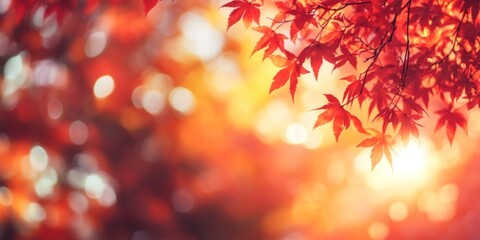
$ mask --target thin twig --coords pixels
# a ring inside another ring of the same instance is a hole
[[[410,36],[409,34],[410,20],[411,0],[409,0],[407,3],[408,7],[407,8],[407,17],[406,22],[407,20],[406,27],[406,50],[403,62],[403,66],[401,78],[402,85],[402,89],[406,87],[406,79],[409,66],[410,54]]]

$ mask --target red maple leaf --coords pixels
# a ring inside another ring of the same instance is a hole
[[[373,120],[381,120],[383,121],[382,128],[382,132],[385,133],[389,124],[391,124],[394,130],[398,127],[398,120],[397,111],[394,109],[386,107],[382,109],[381,109],[377,115],[375,116]]]
[[[308,27],[308,25],[311,24],[317,27],[318,27],[318,24],[312,14],[310,14],[311,9],[308,9],[304,7],[302,3],[298,2],[297,2],[294,9],[293,10],[289,10],[287,13],[295,17],[290,27],[290,39],[294,42],[296,41],[297,37],[297,33],[298,33],[303,29],[309,28]]]
[[[480,3],[476,0],[465,0],[463,3],[463,9],[465,10],[469,10],[470,8],[470,14],[471,12],[472,19],[476,19],[479,13],[480,7]]]
[[[144,10],[146,16],[150,10],[157,4],[159,0],[143,0],[144,6]]]
[[[467,134],[467,121],[464,115],[457,109],[458,110],[453,110],[452,106],[444,109],[436,111],[436,113],[440,115],[440,117],[437,123],[435,130],[436,131],[444,126],[446,126],[446,132],[449,141],[451,145],[456,131],[456,126],[459,125]]]
[[[323,36],[322,37],[320,40],[321,43],[329,44],[330,45],[336,47],[334,48],[338,47],[343,36],[343,32],[342,32],[340,24],[336,22],[332,22],[333,28],[332,30]]]
[[[269,56],[274,63],[279,68],[270,87],[270,92],[289,84],[293,100],[299,77],[309,69],[317,81],[322,67],[327,61],[333,65],[332,71],[343,68],[356,74],[339,79],[347,81],[343,93],[342,103],[331,95],[327,95],[328,103],[319,109],[323,110],[316,121],[315,127],[331,122],[337,142],[342,131],[350,126],[352,121],[362,129],[360,121],[344,109],[357,102],[361,108],[366,100],[368,117],[374,117],[380,124],[379,130],[384,140],[387,133],[392,134],[391,142],[401,139],[406,144],[411,136],[419,137],[419,120],[429,113],[429,102],[435,98],[450,106],[461,104],[468,100],[466,107],[469,110],[480,106],[479,82],[480,70],[480,52],[476,50],[478,39],[480,4],[478,0],[453,1],[449,5],[434,1],[373,0],[369,1],[319,0],[298,1],[294,0],[276,0],[264,7],[263,1],[253,0],[229,0],[224,6],[236,8],[229,17],[229,27],[243,17],[245,22],[246,8],[258,8],[248,4],[260,3],[259,9],[268,9],[271,18],[265,19],[270,22],[252,29],[262,33],[251,54],[264,50],[263,59]],[[436,112],[440,115],[436,130],[445,126],[449,141],[452,142],[458,124],[467,132],[467,116],[456,110],[447,109]],[[390,156],[390,149],[378,135],[360,146],[372,144],[372,161],[376,164],[383,155]],[[439,34],[439,27],[445,30]],[[251,15],[249,22],[255,21]]]
[[[276,73],[275,77],[274,75],[273,81],[270,87],[270,93],[279,88],[283,86],[290,80],[290,93],[293,101],[298,81],[298,77],[302,74],[308,73],[308,71],[300,65],[297,64],[297,58],[293,54],[286,52],[287,58],[280,56],[275,55],[271,57],[273,63],[278,67],[284,67]]]
[[[300,64],[303,64],[306,59],[310,59],[310,64],[316,79],[318,79],[318,77],[319,71],[323,63],[323,59],[324,59],[330,62],[334,62],[335,61],[334,54],[333,55],[334,50],[330,48],[326,45],[319,43],[315,43],[317,44],[312,44],[304,49],[302,51],[299,55],[298,59],[299,59]]]
[[[365,95],[359,93],[362,88],[362,82],[354,75],[350,75],[339,79],[341,80],[345,80],[351,83],[345,88],[343,96],[343,101],[345,101],[345,100],[350,103],[356,98],[358,98],[358,101],[360,105],[361,106],[365,97]]]
[[[267,47],[267,48],[264,52],[263,60],[264,59],[272,54],[278,49],[282,51],[285,51],[284,46],[284,40],[288,38],[285,35],[277,33],[268,27],[263,26],[259,26],[252,29],[256,31],[264,34],[259,40],[256,44],[253,50],[251,55],[260,50]]]
[[[230,7],[235,8],[230,14],[228,19],[228,23],[227,30],[233,25],[243,18],[243,21],[246,28],[249,28],[252,22],[259,24],[260,12],[259,8],[261,5],[257,3],[250,2],[246,0],[234,0],[221,6],[222,7]]]
[[[380,0],[373,0],[371,1],[372,7],[372,12],[376,14],[380,13],[382,9],[382,1]]]
[[[399,133],[403,142],[408,145],[409,140],[409,136],[413,135],[414,137],[418,138],[419,136],[419,131],[417,126],[423,126],[419,124],[416,121],[422,118],[422,116],[418,114],[406,114],[399,112],[396,114],[399,116],[398,120],[400,124],[400,128]]]
[[[391,145],[390,141],[391,136],[380,132],[374,129],[368,129],[368,131],[372,136],[371,138],[367,138],[357,145],[357,147],[373,147],[372,151],[370,156],[372,165],[372,171],[381,160],[384,154],[392,168]]]
[[[357,67],[357,55],[353,53],[349,53],[351,52],[344,46],[342,45],[340,46],[341,54],[335,57],[335,61],[331,62],[334,63],[334,69],[340,68],[348,62],[349,63],[355,68]]]
[[[315,124],[314,128],[325,124],[333,120],[333,129],[336,140],[338,143],[338,139],[341,133],[344,129],[348,129],[351,121],[352,121],[359,132],[364,133],[366,132],[362,125],[360,120],[355,116],[351,114],[346,110],[344,108],[336,97],[330,94],[325,94],[326,97],[329,103],[315,110],[324,109],[325,111],[319,115]]]

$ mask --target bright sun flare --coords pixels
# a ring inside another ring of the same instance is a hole
[[[368,164],[370,160],[369,156],[370,152],[367,150],[358,155],[355,166],[358,171],[363,173],[365,177],[367,186],[375,190],[387,190],[392,193],[399,193],[402,195],[408,195],[412,194],[421,187],[434,180],[435,167],[432,165],[438,162],[438,157],[434,150],[430,141],[426,139],[420,140],[413,140],[406,146],[402,143],[394,147],[395,153],[392,154],[393,160],[393,171],[388,162],[384,159],[379,163],[373,171],[364,167],[358,168],[362,164]]]
[[[396,153],[398,154],[393,163],[393,169],[394,173],[400,177],[404,177],[409,178],[413,177],[418,178],[422,178],[426,174],[428,157],[429,157],[426,151],[421,148],[420,144],[413,142],[415,141],[411,141],[406,147],[402,146],[403,149],[401,149]]]

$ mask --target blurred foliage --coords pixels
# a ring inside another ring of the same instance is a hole
[[[89,12],[68,11],[60,22],[54,14],[44,18],[45,9],[40,3],[20,19],[10,10],[2,11],[0,23],[0,101],[0,239],[293,239],[427,239],[431,238],[464,239],[477,236],[480,217],[476,191],[480,184],[476,145],[480,134],[480,129],[470,129],[470,139],[460,136],[451,147],[447,140],[435,136],[395,147],[394,173],[382,162],[370,172],[369,152],[344,147],[358,141],[358,135],[347,132],[340,143],[320,129],[312,130],[316,115],[310,112],[322,98],[322,93],[335,90],[338,84],[328,80],[315,82],[314,78],[302,81],[308,88],[299,88],[297,102],[293,105],[287,90],[266,95],[275,68],[257,56],[250,57],[254,37],[244,30],[232,29],[225,35],[227,13],[218,9],[224,2],[192,1],[161,1],[145,18],[142,3],[127,0],[121,4],[103,3]],[[14,6],[19,2],[0,0],[0,6]],[[331,69],[324,65],[320,73],[329,76]],[[472,111],[470,118],[478,119],[480,115]]]

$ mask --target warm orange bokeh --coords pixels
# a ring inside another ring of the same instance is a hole
[[[12,14],[1,12],[0,57],[3,68],[0,80],[0,239],[289,239],[466,239],[479,235],[480,213],[476,193],[480,185],[477,143],[480,136],[480,112],[471,111],[469,137],[459,131],[452,147],[442,133],[433,133],[434,118],[424,121],[420,140],[412,139],[408,145],[395,145],[393,169],[383,160],[372,173],[368,149],[352,148],[362,139],[353,131],[346,131],[336,144],[330,125],[311,130],[319,113],[310,110],[325,104],[324,93],[338,94],[346,82],[336,81],[342,75],[326,62],[322,67],[318,81],[308,75],[301,80],[293,104],[286,88],[268,95],[271,80],[276,70],[269,61],[262,62],[260,53],[250,56],[258,34],[235,26],[226,33],[227,11],[219,8],[225,1],[167,1],[163,0],[145,18],[142,5],[135,1],[89,10],[89,14],[70,13],[60,22],[53,17],[43,19],[41,6],[17,26]],[[353,109],[360,117],[367,119],[366,113]]]

